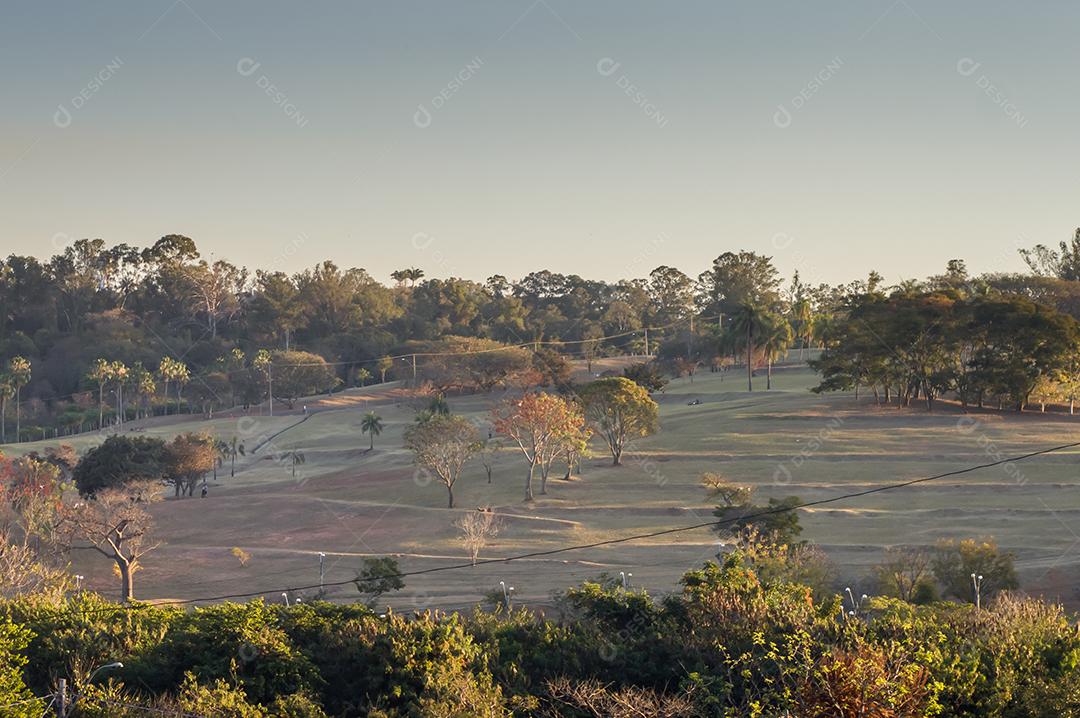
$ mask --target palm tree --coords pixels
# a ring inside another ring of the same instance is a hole
[[[124,419],[123,392],[123,388],[129,377],[129,369],[122,361],[114,361],[109,367],[109,377],[116,384],[117,404],[117,427],[121,429]]]
[[[21,388],[29,382],[31,377],[31,362],[22,356],[15,356],[9,361],[7,373],[15,390],[16,412],[16,441],[20,441],[21,421]]]
[[[752,392],[753,364],[752,360],[755,340],[761,333],[762,318],[764,311],[757,305],[747,302],[739,306],[733,317],[733,329],[736,335],[742,337],[745,343],[748,384],[748,391]]]
[[[805,359],[807,349],[813,330],[813,316],[811,303],[806,298],[799,298],[792,306],[792,322],[794,326],[795,335],[800,341],[800,359]]]
[[[369,433],[371,442],[370,445],[370,450],[374,449],[374,437],[381,434],[383,427],[382,418],[372,411],[366,414],[361,423],[362,433]]]
[[[235,477],[235,464],[237,456],[245,456],[245,448],[243,443],[234,435],[228,444],[228,455],[231,460],[230,477]]]
[[[111,364],[103,358],[99,358],[93,363],[91,371],[87,374],[87,378],[98,385],[99,391],[99,419],[98,428],[101,429],[103,422],[104,401],[103,396],[104,388],[110,379],[111,369]]]
[[[9,376],[5,374],[0,374],[0,443],[6,443],[6,413],[8,400],[14,397],[15,392],[15,388]]]
[[[284,455],[284,460],[291,462],[292,476],[296,477],[296,465],[305,463],[305,457],[303,453],[296,450],[291,450]]]
[[[793,339],[792,327],[788,321],[778,314],[767,313],[763,316],[762,339],[762,347],[767,364],[767,390],[771,390],[771,371],[773,363],[780,355],[787,351]]]

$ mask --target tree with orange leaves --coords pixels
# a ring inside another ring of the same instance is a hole
[[[533,500],[533,480],[536,467],[541,465],[541,494],[546,493],[546,480],[550,464],[569,437],[581,433],[585,421],[577,405],[556,395],[543,392],[531,392],[516,400],[503,401],[493,412],[493,421],[497,432],[508,437],[517,444],[528,464],[528,471],[525,488],[525,501]]]

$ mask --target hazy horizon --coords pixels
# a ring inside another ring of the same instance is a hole
[[[600,3],[581,5],[555,0],[450,5],[418,3],[293,5],[165,0],[103,6],[51,1],[9,8],[0,31],[0,55],[9,67],[0,140],[1,252],[49,256],[74,239],[89,237],[144,246],[171,232],[191,236],[203,252],[249,266],[295,271],[325,259],[365,268],[383,282],[394,269],[415,265],[431,276],[519,276],[540,269],[607,280],[643,275],[663,263],[696,275],[722,252],[746,249],[770,255],[786,277],[797,268],[808,282],[844,283],[877,269],[890,282],[941,272],[948,258],[964,258],[972,273],[1023,270],[1016,248],[1068,239],[1078,223],[1074,206],[1079,182],[1066,161],[1079,100],[1053,79],[1075,64],[1079,52],[1071,36],[1080,8],[1060,2],[1030,7],[965,3],[946,6],[904,0],[812,6],[791,2],[753,5]]]

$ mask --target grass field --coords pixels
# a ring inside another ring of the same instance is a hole
[[[794,365],[776,369],[772,391],[745,392],[745,376],[706,373],[674,381],[660,397],[662,433],[636,443],[619,469],[601,454],[587,460],[579,481],[549,480],[548,493],[529,505],[522,502],[525,465],[519,453],[504,450],[489,486],[478,462],[469,467],[455,490],[459,510],[445,509],[445,489],[414,472],[400,435],[414,415],[398,390],[354,390],[331,401],[311,402],[312,415],[256,416],[161,424],[145,429],[148,434],[166,435],[185,430],[209,430],[226,439],[239,434],[249,447],[281,431],[255,455],[243,458],[233,479],[225,469],[206,499],[167,500],[156,506],[158,547],[136,578],[136,595],[143,599],[208,597],[259,591],[279,602],[282,589],[319,583],[319,551],[326,553],[326,582],[348,581],[364,557],[394,555],[406,572],[463,562],[466,558],[452,523],[461,512],[490,504],[501,517],[502,531],[480,557],[499,557],[709,521],[713,516],[698,482],[701,472],[714,471],[757,487],[759,497],[794,495],[809,501],[960,468],[1075,440],[1080,420],[1058,415],[962,415],[948,405],[934,411],[878,408],[871,399],[809,393],[816,379],[809,369]],[[823,546],[852,585],[865,578],[887,544],[932,544],[941,537],[995,536],[1003,548],[1015,552],[1024,588],[1078,606],[1078,553],[1080,544],[1080,492],[1075,449],[1061,453],[802,511],[803,537]],[[397,609],[471,606],[503,579],[527,605],[546,605],[552,592],[603,572],[633,572],[633,581],[657,595],[674,590],[680,575],[716,554],[716,535],[702,530],[542,558],[413,577],[389,602]],[[91,588],[116,597],[119,587],[107,562],[79,553],[74,568]],[[360,429],[361,417],[374,403],[387,424],[372,453]],[[492,397],[450,398],[453,411],[484,421]],[[272,454],[294,449],[307,456],[294,477]],[[330,590],[334,598],[345,600],[357,595],[351,585]],[[240,546],[253,556],[245,568],[229,551]],[[81,449],[98,439],[86,436],[73,442]],[[24,443],[20,452],[42,446]]]

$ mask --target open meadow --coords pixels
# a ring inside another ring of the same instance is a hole
[[[136,596],[145,599],[187,599],[259,592],[278,602],[284,589],[319,584],[319,552],[326,552],[325,581],[329,584],[351,580],[364,557],[394,555],[406,572],[467,561],[453,524],[461,513],[489,506],[500,516],[501,530],[480,558],[495,558],[710,521],[712,508],[698,483],[702,472],[711,471],[756,487],[758,500],[795,494],[805,502],[957,469],[1075,440],[1077,421],[1059,414],[964,414],[945,404],[933,412],[876,407],[872,398],[810,393],[814,372],[794,362],[775,369],[772,391],[764,391],[764,376],[755,380],[757,390],[747,394],[743,374],[702,373],[673,381],[658,398],[662,432],[634,444],[619,468],[598,451],[584,463],[582,477],[566,482],[556,467],[546,493],[529,505],[522,501],[526,465],[517,449],[506,448],[498,456],[491,485],[478,461],[471,463],[455,489],[458,509],[447,510],[445,488],[414,469],[402,443],[402,431],[415,414],[402,389],[372,387],[310,402],[306,419],[299,404],[284,414],[157,422],[144,432],[165,437],[181,431],[210,431],[225,440],[238,435],[250,449],[230,479],[227,463],[210,484],[209,498],[168,499],[155,506],[157,549],[148,555],[136,581]],[[803,537],[824,547],[839,569],[841,580],[872,591],[868,576],[885,545],[930,544],[943,537],[991,536],[1015,555],[1023,588],[1076,605],[1080,592],[1073,581],[1080,544],[1080,488],[1076,479],[1077,451],[1070,451],[802,511]],[[396,609],[469,607],[502,581],[515,587],[519,600],[534,606],[549,605],[552,592],[602,573],[633,572],[633,583],[659,595],[673,590],[683,572],[716,555],[718,537],[707,528],[689,532],[545,557],[411,577],[389,601]],[[95,591],[118,597],[118,582],[105,559],[79,552],[73,567]],[[498,395],[450,397],[451,410],[474,419],[486,432],[489,408]],[[359,422],[374,407],[387,426],[370,453]],[[356,598],[355,588],[348,584],[328,589],[335,601]],[[278,457],[295,449],[306,457],[296,468]],[[99,439],[85,436],[72,442],[80,451]],[[231,553],[234,546],[251,554],[245,566]],[[19,452],[43,448],[41,443],[20,445]]]

